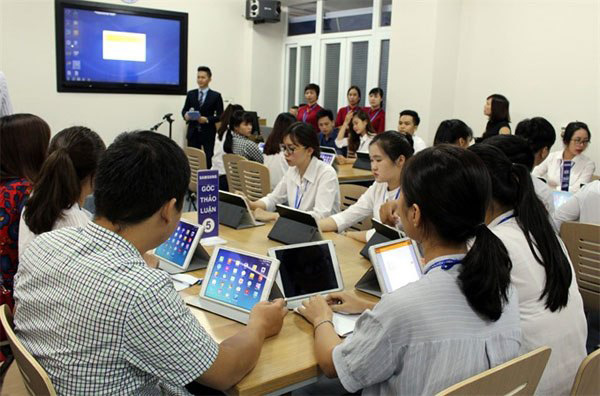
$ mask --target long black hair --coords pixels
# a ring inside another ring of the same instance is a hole
[[[283,140],[283,135],[289,126],[295,122],[296,122],[296,118],[290,112],[279,113],[274,123],[273,127],[265,143],[264,149],[263,151],[265,155],[273,155],[278,153],[281,151],[280,146]]]
[[[224,142],[223,149],[225,153],[233,153],[233,137],[234,129],[239,126],[243,123],[252,123],[252,117],[249,113],[242,110],[237,110],[232,113],[229,123]]]
[[[479,314],[491,322],[500,318],[509,293],[511,262],[504,244],[484,224],[486,210],[491,198],[492,187],[489,174],[482,162],[474,153],[452,145],[442,144],[421,151],[408,160],[403,170],[402,179],[402,191],[406,205],[418,204],[424,223],[424,233],[435,234],[445,241],[455,243],[465,243],[474,237],[473,245],[462,261],[458,281],[461,289],[471,307]]]
[[[546,283],[539,300],[546,298],[545,307],[553,312],[566,306],[572,277],[571,266],[563,251],[549,219],[548,212],[536,194],[534,188],[529,171],[524,165],[512,163],[506,155],[497,147],[483,143],[468,148],[480,157],[489,171],[492,182],[493,199],[500,204],[513,208],[517,222],[524,234],[530,249],[537,262],[545,268],[546,276]]]
[[[283,134],[282,141],[284,140],[286,136],[289,136],[293,143],[304,147],[313,149],[312,157],[319,159],[320,157],[320,149],[319,142],[316,135],[314,131],[310,125],[302,122],[295,122],[288,127]]]
[[[223,138],[223,134],[228,130],[230,122],[231,117],[235,111],[239,110],[244,111],[243,105],[235,104],[229,104],[225,110],[222,114],[219,121],[220,124],[217,133],[220,142]]]
[[[360,137],[359,133],[355,131],[352,122],[349,126],[348,149],[351,152],[356,152],[360,145]],[[355,116],[362,121],[366,121],[366,133],[370,136],[376,135],[376,132],[374,128],[371,123],[370,118],[366,112],[360,109],[353,115],[352,120]]]
[[[71,208],[80,198],[82,183],[88,176],[93,181],[101,154],[106,150],[105,145],[97,133],[86,127],[76,126],[62,130],[51,140],[47,157],[41,169],[32,195],[25,206],[24,217],[26,224],[33,233],[40,234],[52,230],[54,224],[61,216],[63,210]]]
[[[457,119],[449,119],[441,122],[437,129],[434,139],[434,146],[442,143],[457,144],[458,139],[463,138],[467,143],[471,141],[473,137],[473,133],[471,128],[461,120]]]

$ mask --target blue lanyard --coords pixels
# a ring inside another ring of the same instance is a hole
[[[373,121],[381,111],[381,107],[374,115],[370,117],[370,121],[373,122]]]
[[[432,269],[439,267],[440,267],[444,270],[448,270],[452,268],[454,265],[462,263],[462,259],[445,259],[434,263],[431,267],[429,267],[425,273],[425,274],[429,273]]]
[[[384,203],[387,202],[388,198],[386,193],[388,192],[384,190],[383,201]],[[397,200],[399,196],[401,188],[399,187],[394,199]]]
[[[304,189],[302,190],[302,194],[300,194],[301,190],[300,191],[300,186],[297,186],[297,191],[296,195],[294,208],[297,209],[299,209],[301,203],[306,189],[308,184],[308,181],[306,181]]]
[[[316,107],[317,104],[315,103],[314,105],[310,106],[307,105],[307,110],[304,112],[303,117],[303,122],[306,122],[306,120],[311,110]]]
[[[514,216],[516,215],[513,214],[509,215],[502,219],[498,224],[499,225],[509,220],[510,219],[516,217]]]

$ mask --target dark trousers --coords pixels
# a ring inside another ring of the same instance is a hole
[[[215,131],[203,131],[199,129],[188,131],[187,143],[189,147],[193,147],[198,148],[203,150],[206,156],[207,164],[207,168],[210,169],[212,164],[212,158],[214,149],[215,139]]]

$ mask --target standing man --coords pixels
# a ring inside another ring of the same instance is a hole
[[[197,81],[199,89],[195,89],[188,92],[184,106],[182,110],[182,114],[188,125],[186,138],[189,147],[202,148],[206,156],[208,169],[211,169],[211,161],[213,153],[216,131],[215,123],[218,122],[223,112],[223,103],[221,94],[208,88],[212,77],[211,69],[205,66],[200,66],[197,70]]]

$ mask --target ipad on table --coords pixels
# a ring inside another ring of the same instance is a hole
[[[369,256],[379,284],[380,289],[383,294],[392,292],[410,283],[418,280],[422,277],[421,258],[416,242],[408,238],[392,241],[373,246],[369,250]]]
[[[320,146],[320,151],[326,153],[333,154],[334,156],[337,155],[337,152],[335,148],[326,146]]]
[[[199,243],[203,232],[203,226],[181,219],[178,224],[175,230],[165,242],[154,249],[153,254],[159,258],[159,268],[164,270],[171,274],[175,274],[205,268],[208,263],[209,255]]]
[[[371,170],[371,166],[370,157],[369,153],[361,152],[357,152],[356,155],[356,159],[354,163],[353,168],[361,169],[366,170]]]
[[[267,238],[286,244],[292,244],[303,243],[322,240],[319,226],[317,221],[310,213],[283,205],[276,205],[276,210],[280,216],[275,223]]]
[[[240,229],[254,227],[265,224],[254,219],[253,213],[243,196],[221,190],[219,190],[219,223],[236,229]]]
[[[329,293],[343,290],[344,286],[342,277],[334,246],[332,240],[321,241],[297,244],[277,247],[269,249],[268,254],[280,262],[279,269],[276,279],[277,287],[287,302],[288,308],[293,309],[301,305],[302,301],[313,295],[325,295]]]
[[[386,242],[392,240],[400,239],[405,237],[405,234],[397,229],[389,226],[374,218],[372,218],[372,224],[375,232],[367,242],[363,248],[360,253],[365,258],[369,259],[369,249],[371,246]]]
[[[334,166],[334,163],[336,158],[336,154],[334,154],[327,152],[321,151],[320,156],[321,160],[325,163],[331,166]]]
[[[216,248],[211,257],[199,295],[185,298],[186,303],[242,323],[248,322],[250,312],[256,303],[268,300],[279,266],[279,261],[275,258],[256,254],[241,250],[221,246]]]

